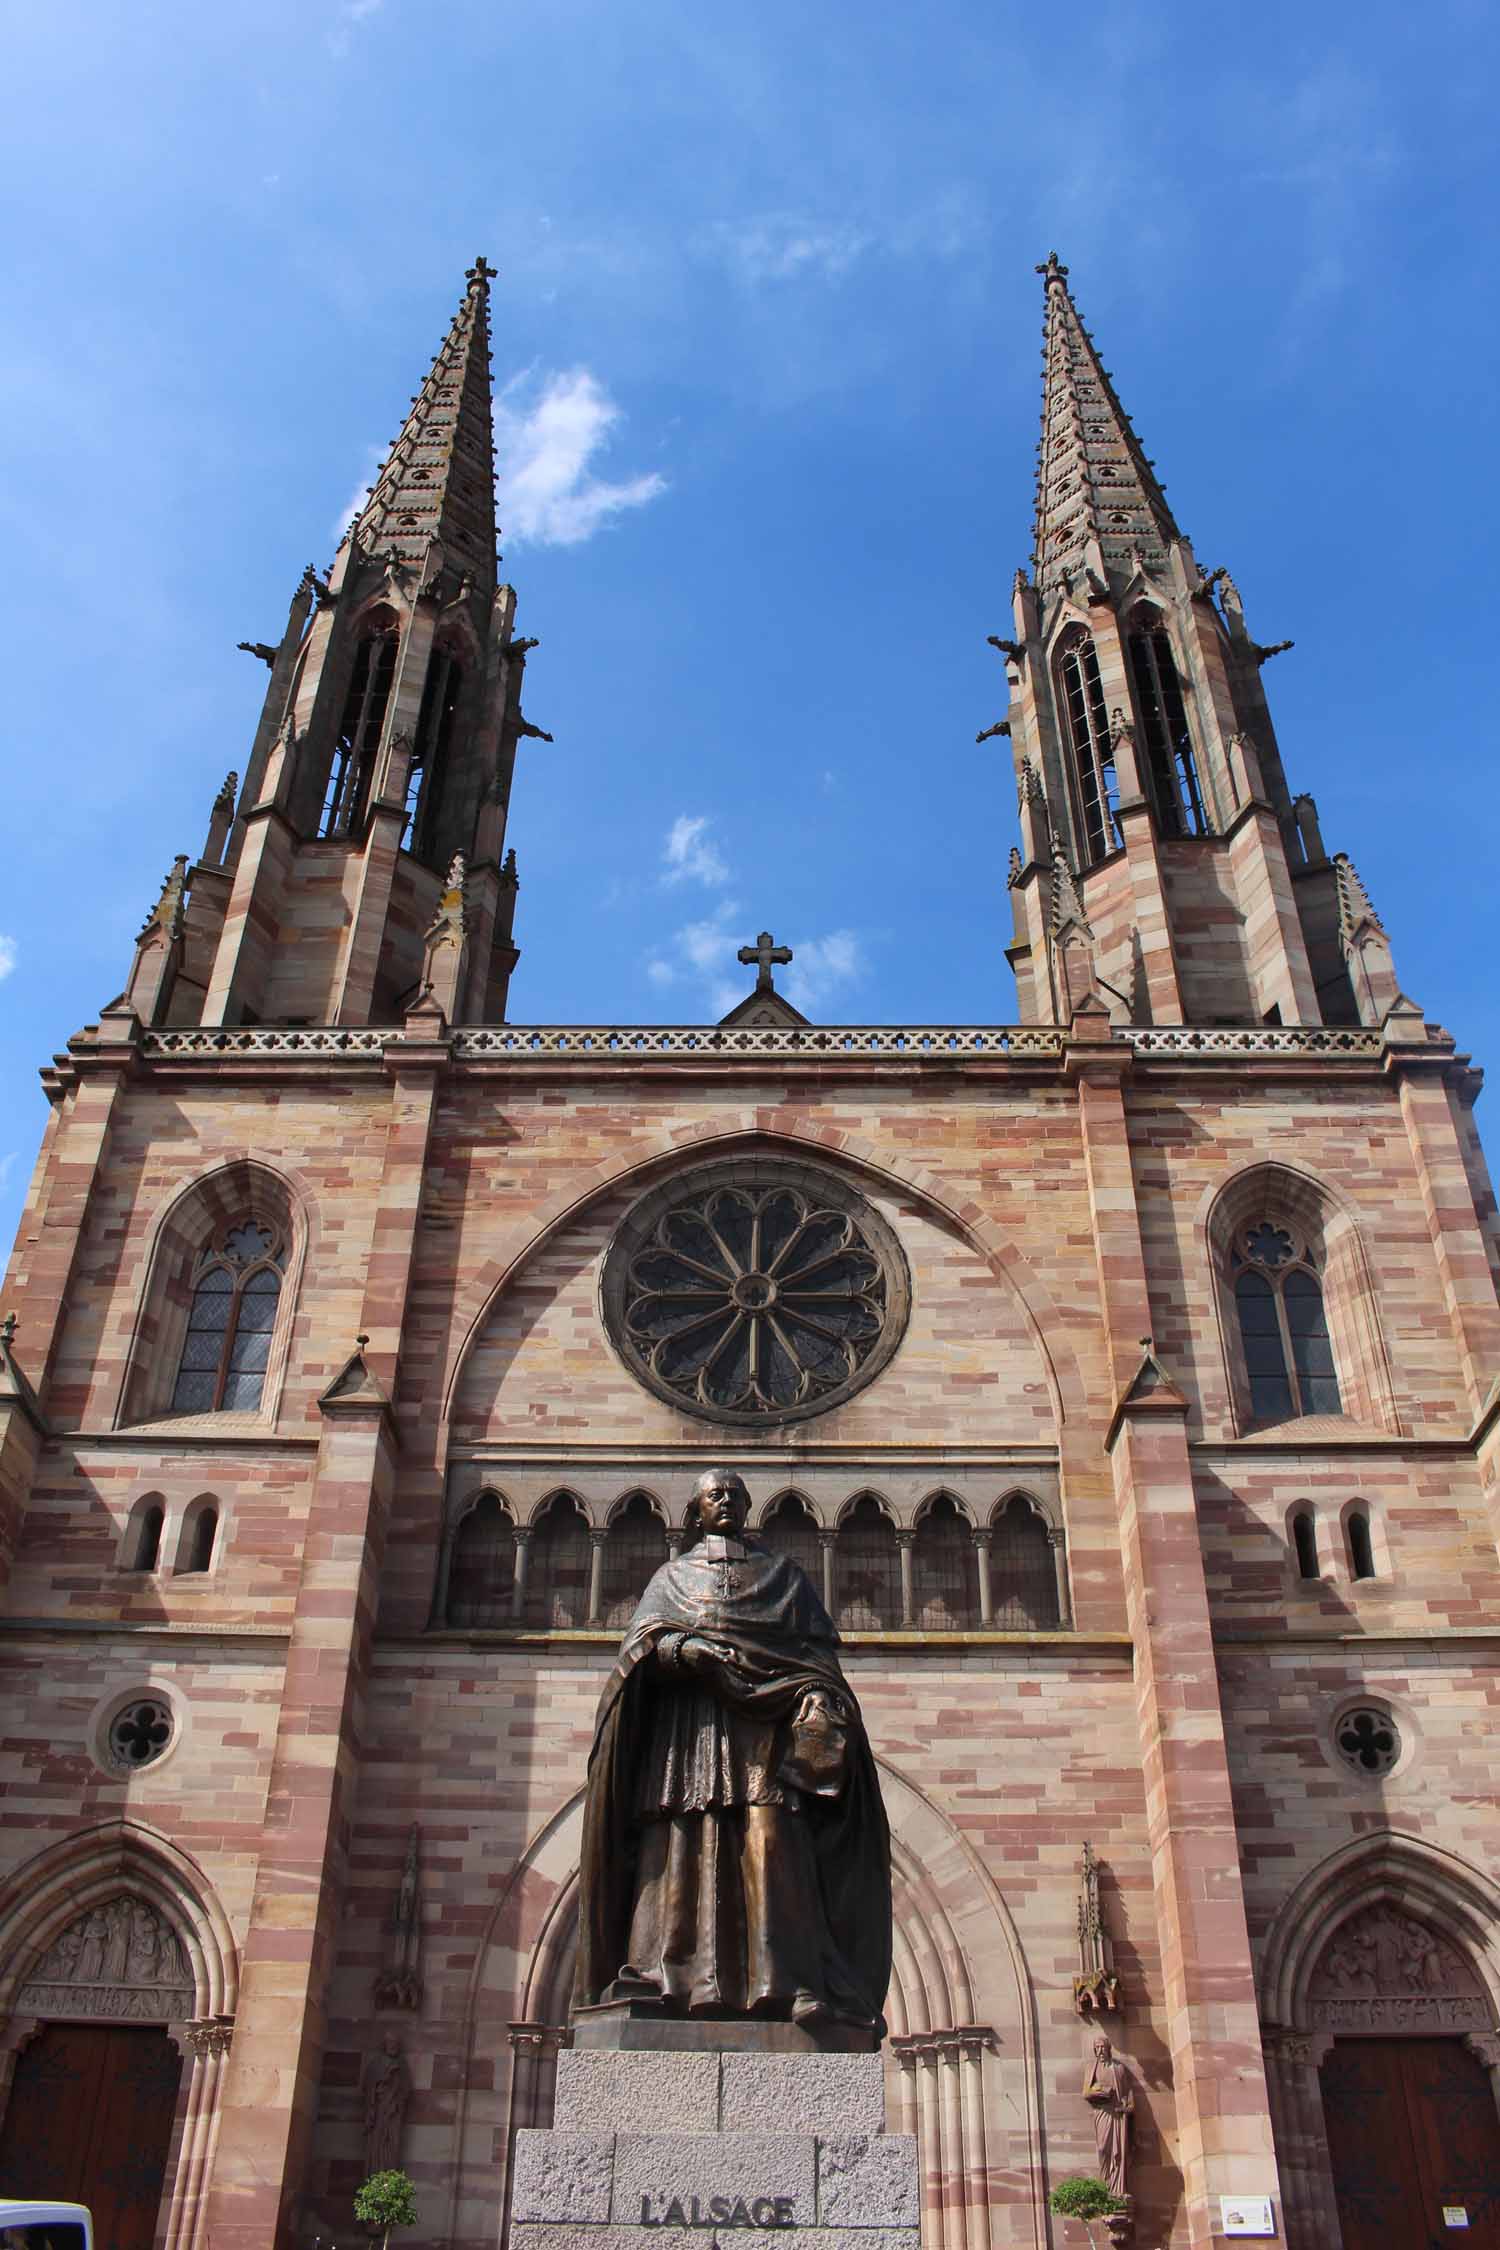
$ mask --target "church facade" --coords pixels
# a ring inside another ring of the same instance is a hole
[[[1112,2237],[1182,2250],[1269,2225],[1299,2250],[1500,2236],[1500,1901],[1495,1750],[1500,1237],[1472,1114],[1479,1076],[1398,985],[1389,939],[1360,881],[1282,771],[1255,641],[1231,577],[1196,563],[1053,258],[1043,270],[1046,367],[1034,558],[1016,577],[1005,663],[1021,822],[1010,870],[1018,1022],[1006,1026],[816,1027],[775,992],[768,936],[755,992],[719,1027],[510,1025],[517,872],[505,831],[529,649],[497,573],[484,260],[334,567],[297,585],[254,742],[145,922],[124,990],[46,1071],[52,1107],[0,1309],[0,2191],[83,2194],[118,2250],[284,2250],[351,2239],[354,2188],[387,2161],[416,2182],[418,2246],[525,2245],[507,2210],[516,2130],[546,2122],[571,1991],[584,1766],[598,1691],[646,1578],[686,1538],[693,1480],[720,1459],[743,1471],[757,1529],[822,1587],[880,1766],[896,1883],[887,2105],[922,2150],[924,2250],[1026,2250],[1083,2239],[1046,2207],[1058,2179],[1123,2161],[1129,2200]],[[1083,2091],[1102,2029],[1134,2103],[1127,2127]]]

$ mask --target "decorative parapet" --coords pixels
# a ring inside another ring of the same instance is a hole
[[[594,1060],[639,1062],[781,1057],[833,1062],[885,1057],[913,1062],[980,1058],[1045,1060],[1062,1057],[1069,1033],[1059,1026],[757,1026],[504,1025],[455,1029],[448,1043],[455,1060],[517,1064]],[[409,1038],[400,1027],[254,1026],[161,1028],[142,1035],[139,1052],[150,1062],[214,1059],[299,1058],[316,1061],[380,1057]],[[1385,1033],[1379,1028],[1318,1026],[1114,1027],[1111,1040],[1145,1058],[1324,1057],[1377,1061],[1385,1049]]]

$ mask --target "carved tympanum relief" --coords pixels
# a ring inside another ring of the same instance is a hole
[[[1335,1930],[1312,1977],[1309,1994],[1312,2020],[1318,2026],[1337,2031],[1466,2030],[1487,2027],[1492,2014],[1476,1971],[1461,1954],[1424,1924],[1382,1903],[1357,1914]]]
[[[169,2021],[194,2015],[194,1979],[180,1941],[163,1917],[145,1901],[123,1894],[75,1917],[34,1965],[17,1998],[17,2012],[55,2018],[102,2017],[117,2020]]]

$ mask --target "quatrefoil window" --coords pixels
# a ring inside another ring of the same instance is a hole
[[[1345,1713],[1334,1730],[1336,1746],[1343,1760],[1361,1774],[1377,1777],[1389,1773],[1394,1767],[1400,1755],[1400,1738],[1394,1722],[1385,1711],[1372,1707],[1359,1707]]]
[[[863,1198],[835,1177],[791,1161],[768,1158],[705,1167],[642,1199],[612,1243],[603,1278],[603,1309],[611,1338],[627,1365],[657,1395],[698,1417],[732,1424],[763,1424],[802,1418],[834,1407],[871,1379],[899,1344],[909,1305],[909,1279],[897,1238]]]
[[[170,1705],[163,1700],[144,1698],[129,1703],[119,1710],[109,1725],[107,1741],[110,1761],[118,1770],[129,1772],[153,1763],[165,1753],[173,1736],[173,1719]]]

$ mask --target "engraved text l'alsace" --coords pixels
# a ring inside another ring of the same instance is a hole
[[[749,2198],[718,2195],[704,2201],[698,2196],[665,2198],[642,2194],[640,2224],[644,2227],[666,2227],[688,2229],[735,2228],[789,2228],[796,2225],[795,2198],[786,2196]],[[664,2207],[653,2213],[653,2201]]]

